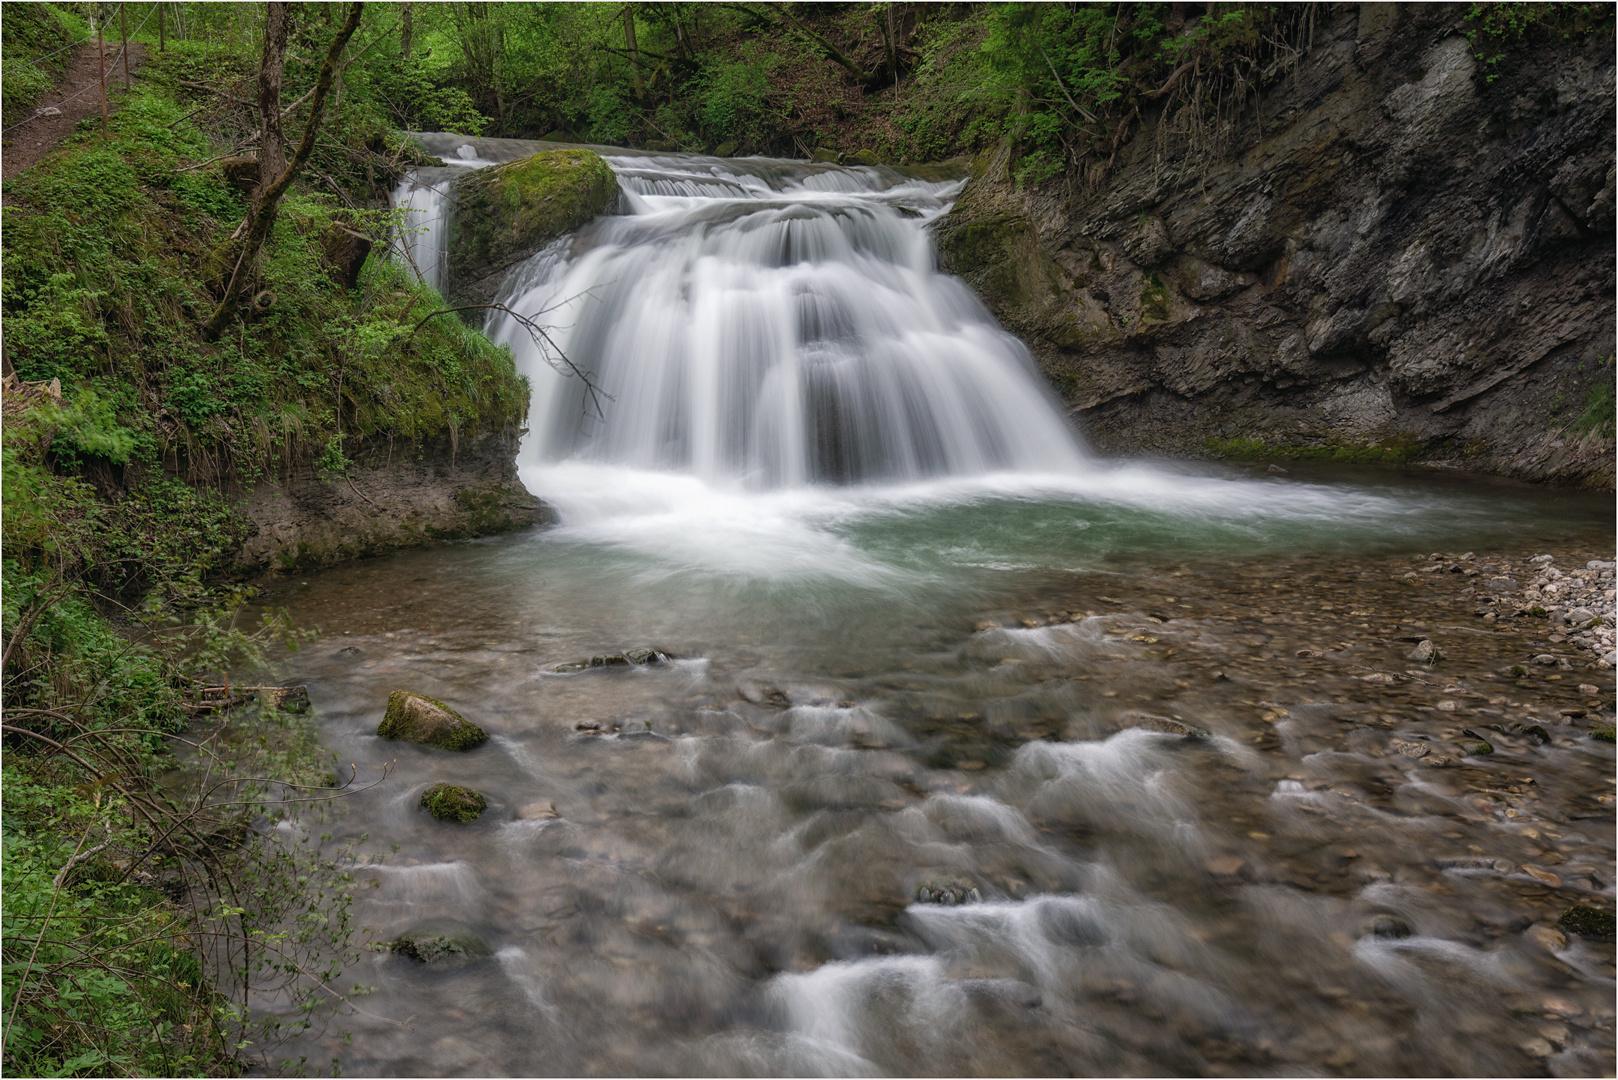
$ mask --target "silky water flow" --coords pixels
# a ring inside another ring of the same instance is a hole
[[[935,264],[927,231],[961,187],[896,171],[604,150],[621,183],[617,208],[513,271],[499,302],[542,321],[555,348],[495,311],[485,332],[510,346],[534,393],[520,472],[561,519],[544,530],[370,561],[275,585],[268,600],[323,636],[282,665],[316,701],[322,742],[365,780],[393,773],[308,828],[359,841],[355,921],[378,944],[416,927],[449,927],[483,947],[430,965],[378,948],[339,981],[373,987],[362,1006],[292,1048],[354,1074],[1520,1074],[1595,1075],[1612,1068],[1612,947],[1530,933],[1575,899],[1611,908],[1611,747],[1563,724],[1548,745],[1499,733],[1493,756],[1430,769],[1459,725],[1550,719],[1587,674],[1544,684],[1538,699],[1499,678],[1510,627],[1483,634],[1436,584],[1494,581],[1536,546],[1570,569],[1612,554],[1610,501],[1504,484],[1360,472],[1291,476],[1101,460],[1087,453],[1015,340]],[[407,180],[396,201],[422,212],[409,260],[442,287],[447,178],[544,144],[425,136],[446,165]],[[395,688],[446,700],[492,734],[486,745],[459,755],[376,738],[383,705]],[[479,789],[489,807],[473,825],[440,824],[418,808],[422,790],[441,780]],[[557,672],[569,662],[644,648],[668,661]],[[1456,571],[1410,583],[1410,555],[1453,551]],[[1413,663],[1409,640],[1441,643],[1443,663]],[[1554,865],[1555,888],[1518,868]]]

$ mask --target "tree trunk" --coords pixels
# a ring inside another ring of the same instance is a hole
[[[271,1],[266,6],[266,22],[263,54],[258,79],[258,102],[261,114],[260,153],[260,191],[277,179],[286,170],[286,144],[281,125],[281,86],[291,19],[291,3]]]
[[[640,98],[643,88],[642,74],[636,38],[634,22],[634,13],[631,5],[626,4],[623,13],[624,32],[627,50],[631,53],[631,59],[636,99]]]
[[[279,204],[312,153],[327,97],[336,76],[338,61],[359,24],[364,6],[360,1],[350,5],[346,19],[326,53],[312,94],[309,116],[300,142],[291,160],[280,175],[272,180],[267,174],[262,179],[257,202],[246,222],[248,226],[242,248],[218,306],[203,328],[204,337],[210,341],[217,341],[239,306],[240,292],[274,223]]]
[[[401,36],[400,41],[402,58],[408,61],[411,53],[413,32],[413,4],[407,0],[401,4]]]

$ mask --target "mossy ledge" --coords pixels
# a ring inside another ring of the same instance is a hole
[[[616,177],[604,159],[587,148],[569,148],[543,151],[516,161],[477,170],[454,183],[455,207],[448,247],[450,296],[456,304],[486,303],[491,299],[508,269],[607,210],[618,192]]]
[[[377,732],[379,737],[412,742],[458,752],[472,749],[487,741],[488,735],[482,728],[466,720],[455,710],[441,701],[412,691],[399,690],[390,694],[387,710]]]
[[[422,796],[419,804],[438,820],[459,824],[466,824],[476,820],[488,806],[484,796],[475,790],[445,783],[438,783],[428,788]]]

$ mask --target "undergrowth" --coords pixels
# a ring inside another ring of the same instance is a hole
[[[450,320],[437,320],[410,336],[416,320],[441,305],[436,296],[384,259],[369,259],[357,290],[343,290],[325,272],[319,235],[336,220],[357,226],[380,238],[394,225],[387,212],[345,210],[334,196],[308,190],[288,196],[251,290],[259,300],[243,322],[218,343],[206,343],[196,328],[215,303],[219,277],[217,253],[247,209],[244,199],[215,168],[195,168],[217,152],[199,130],[184,123],[186,107],[159,86],[141,85],[115,117],[111,143],[82,131],[64,152],[9,183],[4,233],[8,271],[0,288],[11,362],[24,380],[58,379],[83,416],[74,452],[116,472],[134,466],[216,484],[244,485],[320,458],[345,439],[387,436],[424,441],[455,425],[462,431],[516,428],[526,412],[527,390],[508,353]]]

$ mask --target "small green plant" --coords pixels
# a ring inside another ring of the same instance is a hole
[[[1583,412],[1572,422],[1572,430],[1579,434],[1596,434],[1611,441],[1615,435],[1615,407],[1614,384],[1612,374],[1613,359],[1610,355],[1601,358],[1596,367],[1601,380],[1588,392]]]
[[[1489,2],[1471,4],[1465,15],[1465,34],[1477,59],[1489,67],[1484,80],[1493,83],[1501,73],[1497,66],[1512,50],[1525,40],[1539,39],[1567,41],[1585,37],[1604,30],[1610,34],[1614,19],[1613,5],[1605,3],[1571,2]]]

